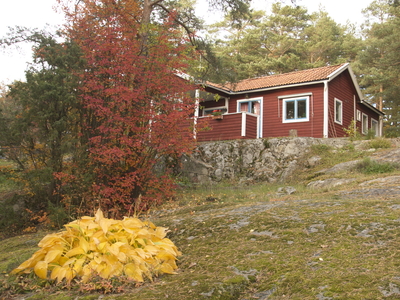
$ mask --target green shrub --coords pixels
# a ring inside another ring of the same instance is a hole
[[[368,146],[371,148],[379,149],[380,148],[391,148],[392,146],[392,144],[390,140],[383,138],[379,138],[371,140],[368,142]]]
[[[384,132],[384,136],[387,138],[395,138],[400,137],[400,128],[398,127],[385,127]]]
[[[365,139],[370,140],[371,140],[375,139],[376,135],[375,131],[372,129],[368,129],[368,130],[365,136]]]
[[[389,163],[380,163],[371,159],[369,157],[362,159],[364,160],[360,162],[355,166],[356,170],[362,173],[367,174],[376,174],[393,172],[397,167],[396,165]]]
[[[358,140],[362,139],[362,136],[359,131],[359,128],[355,126],[356,122],[354,119],[353,119],[348,127],[343,129],[345,133],[350,139],[350,140],[355,141],[353,140]]]

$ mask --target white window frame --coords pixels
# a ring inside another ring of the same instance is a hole
[[[237,100],[237,112],[243,112],[240,110],[242,102],[243,103],[258,102],[260,103],[260,111],[258,115],[262,116],[262,98],[260,97],[256,97],[258,98],[253,98]],[[247,111],[247,113],[252,113],[248,111]],[[250,104],[248,107],[249,110],[250,106]]]
[[[376,137],[378,137],[380,132],[379,131],[379,122],[375,119],[371,118],[371,129],[375,129],[374,127],[376,127],[375,134]],[[375,126],[373,125],[376,124]]]
[[[310,98],[309,94],[304,96],[299,96],[287,98],[282,98],[282,106],[283,110],[282,119],[282,123],[291,123],[306,122],[310,121],[309,120],[310,111],[309,113],[310,103]],[[296,117],[298,108],[297,102],[302,100],[306,100],[306,117],[304,118],[298,118]],[[286,111],[288,102],[295,102],[295,118],[293,119],[286,119],[286,115],[287,111]]]
[[[342,125],[343,123],[343,101],[340,100],[336,98],[334,100],[334,113],[335,123]],[[338,112],[337,109],[337,105],[338,103],[340,107],[340,111]],[[339,112],[339,117],[338,119],[338,114]]]
[[[260,137],[261,139],[263,132],[263,98],[261,97],[256,97],[254,98],[243,99],[237,100],[237,112],[239,113],[242,111],[240,110],[242,102],[243,103],[250,102],[259,102],[260,104],[260,111],[258,115],[257,133],[257,137]],[[244,118],[242,118],[242,128],[245,128],[245,124],[243,122]],[[241,112],[243,113],[251,114],[251,113],[247,111],[248,112]],[[244,135],[242,131],[242,136],[245,136],[245,133]]]
[[[361,121],[361,111],[359,110],[357,110],[357,121]]]
[[[361,122],[362,126],[362,132],[363,134],[367,134],[368,132],[368,115],[364,113],[362,113],[362,118]],[[364,123],[364,119],[365,117],[365,121]]]

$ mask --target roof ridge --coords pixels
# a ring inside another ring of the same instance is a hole
[[[311,68],[302,70],[298,70],[284,73],[269,75],[267,75],[256,77],[245,79],[239,81],[236,83],[239,83],[243,81],[248,81],[260,79],[260,78],[273,77],[285,76],[285,75],[303,72],[310,71],[315,71],[324,68],[332,68],[342,66],[346,64],[347,63],[343,63],[339,64],[333,65],[319,67],[315,68]],[[231,84],[235,84],[233,83],[228,83]]]
[[[342,69],[342,67],[349,63],[342,63],[342,64],[323,66],[321,67],[294,71],[280,74],[268,75],[252,78],[244,79],[237,82],[228,82],[221,84],[217,84],[208,82],[208,84],[217,88],[231,92],[236,92],[258,90],[264,88],[268,88],[293,84],[297,84],[301,83],[325,80],[334,73]]]

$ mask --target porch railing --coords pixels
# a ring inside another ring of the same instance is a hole
[[[224,140],[243,139],[255,139],[259,137],[259,116],[257,115],[245,112],[240,112],[238,113],[233,113],[223,114],[220,119],[212,118],[212,116],[200,117],[197,120],[198,128],[204,128],[196,131],[195,136],[199,142],[208,141]]]

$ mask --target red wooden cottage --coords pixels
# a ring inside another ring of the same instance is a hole
[[[234,84],[220,85],[207,82],[205,86],[205,92],[201,92],[198,99],[199,107],[196,113],[197,123],[208,122],[207,126],[211,130],[201,131],[196,134],[197,141],[267,138],[272,137],[295,136],[325,138],[346,136],[343,128],[349,128],[352,120],[356,120],[356,127],[365,135],[371,128],[377,136],[382,136],[382,123],[383,113],[365,101],[349,64],[334,65],[282,74],[244,80]]]

